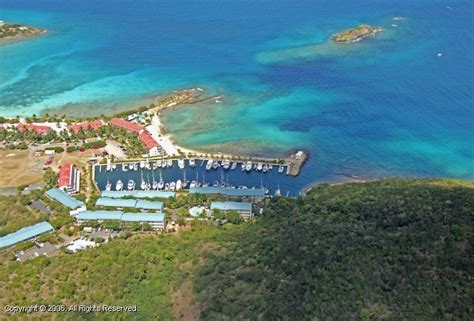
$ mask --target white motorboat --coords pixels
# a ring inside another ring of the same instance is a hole
[[[130,179],[128,182],[127,187],[128,190],[133,191],[135,188],[135,181]]]
[[[162,162],[163,164],[162,160],[158,160],[157,163],[157,167],[160,168],[162,167]]]
[[[134,170],[134,163],[129,163],[128,166],[129,171],[130,170]]]
[[[123,182],[119,179],[116,183],[115,189],[117,190],[115,191],[121,191],[123,188]]]
[[[185,162],[183,158],[179,158],[178,161],[178,166],[180,169],[184,169],[185,167]]]
[[[141,190],[145,190],[147,189],[147,185],[146,181],[142,180],[140,186]]]
[[[181,190],[183,187],[182,182],[179,178],[176,183],[176,190]]]
[[[116,170],[117,165],[114,163],[111,164],[111,168],[112,172],[114,170]]]
[[[251,171],[252,169],[252,162],[250,161],[248,161],[245,166],[245,170],[247,171]]]
[[[172,167],[173,165],[173,160],[170,159],[166,161],[168,162],[166,163],[167,167]]]
[[[215,169],[217,169],[219,166],[219,162],[217,160],[213,160],[212,164],[212,168]]]
[[[127,164],[123,163],[122,166],[122,172],[124,172],[128,171],[128,167]]]
[[[233,162],[231,167],[231,171],[232,170],[236,169],[237,165],[237,162]]]
[[[105,188],[106,191],[111,191],[112,187],[112,185],[108,180]]]
[[[176,187],[176,183],[175,182],[171,182],[169,185],[169,189],[172,191],[175,191]]]
[[[264,164],[262,170],[263,173],[266,173],[268,170],[268,165],[266,164]]]
[[[140,170],[141,169],[145,168],[145,162],[144,161],[140,161],[139,166],[140,166]]]
[[[195,164],[195,159],[194,158],[190,158],[189,161],[189,166],[193,168],[195,167],[196,163]]]
[[[227,160],[224,160],[222,164],[223,164],[223,168],[226,170],[230,168],[230,164],[231,165],[229,160],[225,159]]]
[[[212,186],[215,187],[219,187],[219,182],[218,181],[214,181]]]
[[[138,163],[135,163],[133,168],[135,172],[136,171],[137,171],[139,166]]]
[[[278,172],[279,173],[283,173],[284,171],[284,166],[283,165],[279,165]]]
[[[257,170],[260,171],[262,170],[263,166],[263,165],[260,161],[257,165]]]
[[[194,188],[197,187],[197,182],[193,180],[192,182],[191,180],[190,187],[190,188]]]
[[[213,160],[212,162],[212,160],[208,160],[206,164],[206,170],[210,170],[212,167]]]

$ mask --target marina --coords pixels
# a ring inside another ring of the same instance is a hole
[[[94,165],[94,179],[100,191],[116,191],[151,190],[176,191],[202,187],[217,187],[233,189],[263,189],[267,195],[297,196],[299,192],[295,183],[298,178],[289,174],[290,170],[290,165],[263,163],[265,162],[239,161],[208,159],[181,158],[177,160],[165,160],[141,161],[122,163],[111,163]]]

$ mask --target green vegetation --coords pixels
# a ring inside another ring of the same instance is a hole
[[[0,39],[9,38],[25,37],[29,37],[43,33],[43,30],[41,29],[28,26],[24,26],[19,24],[8,24],[4,23],[3,25],[0,25]]]
[[[13,305],[46,304],[89,304],[138,305],[138,313],[122,314],[62,314],[61,319],[102,320],[192,319],[198,317],[203,320],[417,320],[473,320],[472,298],[474,294],[472,249],[473,241],[474,185],[469,183],[460,184],[450,181],[404,180],[388,180],[361,184],[319,185],[303,199],[274,198],[265,205],[264,216],[251,223],[231,224],[213,227],[206,221],[192,221],[190,230],[172,235],[133,235],[129,230],[123,237],[89,250],[74,254],[62,254],[49,258],[41,257],[21,263],[7,262],[0,266],[0,303]]]
[[[8,234],[28,225],[32,225],[46,219],[46,216],[34,211],[26,206],[29,200],[29,196],[0,196],[0,236]]]
[[[207,320],[230,319],[248,319],[257,316],[265,320],[294,320],[298,319],[317,320],[379,320],[383,319],[426,320],[467,320],[473,318],[472,300],[474,285],[472,279],[474,262],[472,257],[474,198],[474,189],[456,186],[444,187],[425,181],[390,180],[372,183],[317,187],[303,200],[294,201],[282,198],[271,201],[265,212],[265,218],[238,233],[230,234],[225,253],[209,253],[208,259],[199,272],[195,286],[199,300],[202,304],[201,318]]]
[[[383,28],[364,24],[352,29],[348,29],[342,32],[335,34],[332,38],[335,42],[346,43],[357,42],[367,37],[374,35],[382,30]]]

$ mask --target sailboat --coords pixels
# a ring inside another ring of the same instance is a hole
[[[134,170],[134,163],[129,163],[128,166],[129,171],[130,170]]]
[[[169,185],[169,189],[172,191],[175,191],[176,187],[176,183],[175,182],[171,182]]]
[[[163,189],[165,185],[163,180],[161,170],[160,173],[160,180],[158,184],[158,188],[159,190]]]
[[[164,187],[165,191],[169,191],[170,189],[170,184],[168,183],[166,183]]]
[[[185,169],[183,175],[182,188],[185,189],[186,189],[188,184],[188,182],[186,178],[186,171]]]
[[[158,182],[156,180],[155,182],[154,171],[152,171],[152,188],[153,190],[157,190],[158,186]]]
[[[252,169],[252,163],[253,162],[249,161],[246,163],[245,170],[247,171],[251,171]]]
[[[183,158],[179,158],[178,161],[178,166],[180,169],[184,169],[185,167],[185,162]]]
[[[111,191],[112,185],[109,181],[108,179],[107,182],[105,189],[107,191]]]
[[[190,158],[189,161],[189,166],[193,168],[195,167],[196,163],[195,164],[195,159],[194,158]]]
[[[121,191],[123,188],[123,182],[119,179],[116,183],[116,188],[115,186],[116,191]]]
[[[176,183],[176,190],[181,190],[183,186],[182,183],[182,182],[179,178]]]
[[[237,162],[233,162],[231,166],[231,170],[232,170],[236,169],[237,165]]]
[[[229,169],[230,165],[231,165],[229,160],[227,159],[223,161],[223,167],[225,170]]]
[[[147,186],[147,185],[143,177],[143,171],[141,171],[141,182],[140,186],[141,190],[145,190]]]
[[[128,168],[126,163],[122,163],[122,172],[124,172],[128,171]]]
[[[278,187],[275,191],[274,195],[277,197],[281,196],[281,192],[279,183],[278,182]]]
[[[166,163],[167,167],[172,167],[173,165],[173,160],[170,159],[166,161],[168,162]]]
[[[131,179],[128,181],[127,188],[129,191],[133,191],[135,188],[135,181]]]
[[[284,166],[283,165],[279,165],[278,172],[279,173],[283,173],[284,171]]]
[[[206,164],[206,170],[210,170],[212,168],[212,164],[214,162],[210,159],[209,159]]]

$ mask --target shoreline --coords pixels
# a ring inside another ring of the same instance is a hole
[[[48,31],[45,29],[41,29],[41,31],[37,33],[29,35],[19,35],[1,38],[0,39],[0,47],[6,45],[7,45],[32,39],[42,36],[48,35]]]

